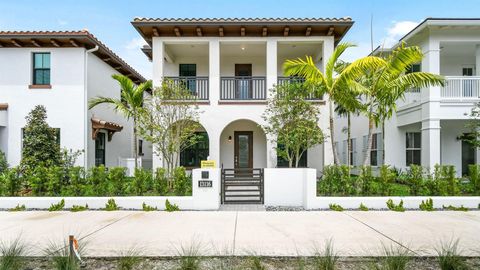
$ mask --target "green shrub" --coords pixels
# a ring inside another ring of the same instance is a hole
[[[118,207],[114,199],[112,198],[108,200],[105,206],[104,210],[109,211],[115,211],[120,209],[119,205]]]
[[[85,206],[79,205],[73,205],[71,209],[69,210],[72,212],[76,212],[85,211],[89,209],[88,204],[85,204]]]
[[[109,193],[116,196],[123,195],[125,194],[125,190],[126,176],[126,168],[122,167],[114,167],[109,169],[108,174],[108,178],[110,191]]]
[[[143,201],[142,207],[143,211],[156,211],[158,210],[157,207],[150,206],[148,205],[144,202]]]
[[[468,165],[468,173],[471,186],[475,193],[476,194],[480,194],[480,165],[478,164]]]
[[[446,182],[447,184],[447,194],[451,196],[456,196],[459,192],[458,179],[456,178],[456,174],[455,167],[451,165],[445,165],[441,167],[443,168],[443,174]]]
[[[191,194],[192,190],[192,182],[191,177],[187,176],[186,171],[184,167],[178,167],[174,169],[173,176],[174,179],[173,184],[174,191],[176,196],[182,196]]]
[[[48,211],[52,212],[53,211],[59,211],[63,210],[64,206],[65,208],[65,202],[63,198],[59,203],[54,204],[50,204],[52,205],[48,208]]]
[[[78,196],[89,195],[90,192],[92,192],[91,187],[90,190],[86,182],[85,175],[85,171],[83,167],[77,166],[79,167],[73,167],[68,170],[68,176],[69,184],[65,186],[62,187],[63,191],[62,192],[62,196]]]
[[[185,270],[200,270],[201,262],[203,258],[201,248],[202,250],[201,243],[197,241],[192,241],[192,243],[191,244],[187,246],[181,245],[180,249],[177,249],[177,253],[179,257],[179,267],[176,269]]]
[[[59,196],[61,195],[61,191],[63,186],[69,185],[67,178],[67,176],[63,173],[65,172],[61,167],[55,166],[51,166],[46,168],[47,188],[46,196]]]
[[[343,211],[344,209],[343,207],[337,204],[329,204],[329,209],[335,211]]]
[[[180,210],[178,206],[179,205],[173,204],[171,204],[168,199],[167,199],[165,203],[165,211],[170,212],[178,211]]]
[[[406,270],[408,263],[411,259],[412,255],[412,251],[407,248],[403,246],[395,245],[386,246],[385,244],[382,244],[383,249],[382,252],[383,253],[380,259],[379,265],[375,265],[372,269],[383,270]]]
[[[28,245],[19,237],[10,242],[0,242],[0,270],[16,270],[25,269],[24,265],[26,258],[28,249]]]
[[[388,199],[390,200],[387,200],[386,204],[389,210],[395,211],[398,212],[404,212],[405,210],[405,208],[403,206],[403,201],[402,199],[398,205],[397,205],[394,203],[392,199]]]
[[[136,195],[142,195],[152,188],[152,172],[149,170],[145,170],[141,168],[136,168],[134,173],[134,177],[132,181],[132,186],[131,186],[133,194]]]
[[[92,188],[95,196],[103,196],[108,195],[109,188],[108,175],[106,168],[102,165],[99,166],[90,168],[87,175],[87,180],[88,184],[92,185]]]
[[[16,167],[8,169],[2,174],[0,174],[0,188],[0,193],[9,196],[17,196],[21,189],[23,185],[23,180],[24,180],[21,174],[19,167]]]
[[[18,204],[17,203],[17,207],[16,205],[15,207],[8,210],[8,211],[12,212],[25,211],[26,209],[25,205],[23,203],[22,205]]]
[[[415,165],[411,165],[407,180],[409,185],[410,185],[410,189],[412,193],[412,195],[416,196],[420,195],[421,192],[424,187],[425,183],[424,182],[424,174],[422,166]]]
[[[456,211],[466,211],[464,212],[468,211],[468,208],[467,208],[462,205],[459,207],[454,206],[450,205],[446,206],[444,205],[441,207],[445,210]]]
[[[363,166],[362,165],[360,174],[358,178],[361,184],[361,194],[367,196],[374,192],[372,192],[372,183],[374,180],[374,178],[372,174],[372,167],[370,166]]]
[[[369,209],[366,205],[365,206],[362,202],[359,207],[360,210],[363,211],[369,211]]]
[[[313,262],[314,269],[327,270],[335,270],[337,266],[336,266],[338,259],[339,258],[334,249],[333,243],[331,239],[326,241],[324,250],[318,250],[317,247],[314,251],[314,255]]]
[[[323,176],[319,184],[319,193],[327,196],[338,195],[353,195],[357,193],[357,188],[353,179],[349,174],[350,170],[348,166],[344,165],[339,166],[333,165],[324,167]]]
[[[380,189],[381,195],[385,196],[389,195],[389,188],[394,180],[396,176],[395,172],[391,169],[390,169],[389,165],[382,165],[380,168],[380,174],[378,180],[380,184]]]
[[[423,211],[432,211],[434,210],[433,205],[433,200],[430,198],[424,201],[422,199],[421,205],[420,203],[419,208]]]
[[[166,174],[166,169],[164,168],[157,168],[155,173],[154,184],[154,189],[157,194],[162,195],[166,195],[168,192],[168,180]]]

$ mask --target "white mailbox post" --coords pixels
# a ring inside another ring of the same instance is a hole
[[[221,176],[221,169],[215,168],[207,168],[203,169],[194,169],[192,172],[192,185],[193,207],[194,209],[209,210],[218,210],[220,206],[221,201],[220,200]]]

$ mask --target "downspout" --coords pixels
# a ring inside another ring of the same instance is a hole
[[[88,86],[87,88],[88,80],[88,54],[93,52],[98,51],[99,47],[98,45],[95,45],[95,47],[91,49],[85,51],[84,62],[84,116],[84,125],[85,129],[84,144],[84,168],[87,169],[88,165],[88,142],[89,138],[88,127],[88,94]]]

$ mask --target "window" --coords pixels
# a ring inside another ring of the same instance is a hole
[[[467,67],[469,68],[462,68],[462,76],[473,76],[473,68],[471,67]]]
[[[95,166],[105,165],[105,150],[106,148],[105,133],[101,132],[98,132],[95,141]]]
[[[406,133],[406,165],[409,166],[413,164],[416,165],[421,165],[421,133],[419,132],[408,132],[410,133]]]
[[[143,150],[143,140],[139,140],[138,143],[138,154],[139,156],[143,156],[144,155]]]
[[[33,53],[33,85],[49,85],[50,83],[50,53]]]
[[[287,159],[284,158],[277,154],[277,167],[280,168],[285,168],[289,167],[289,163]],[[299,161],[298,166],[300,168],[307,168],[307,162],[308,150],[306,150],[302,155]],[[277,144],[277,149],[284,149],[284,145],[282,144]],[[294,159],[293,162],[293,166],[294,166],[296,162]]]
[[[207,160],[209,153],[209,143],[208,134],[205,132],[196,132],[196,136],[198,136],[198,140],[197,143],[181,151],[180,156],[180,165],[189,168],[193,168],[200,167],[201,160]]]
[[[406,73],[419,72],[421,71],[421,64],[415,64],[411,65],[411,66],[407,68]]]
[[[179,67],[179,76],[182,77],[189,77],[191,78],[185,78],[182,80],[185,87],[193,93],[195,93],[196,89],[196,79],[191,77],[196,77],[196,64],[180,64]]]
[[[370,162],[371,166],[378,166],[378,133],[374,134],[372,134],[372,144],[370,156]]]

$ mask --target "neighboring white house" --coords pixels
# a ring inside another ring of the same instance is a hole
[[[265,123],[262,119],[270,89],[278,83],[286,83],[290,79],[283,76],[282,66],[286,59],[303,58],[307,55],[312,56],[320,69],[323,70],[336,45],[354,23],[350,18],[314,19],[171,19],[158,18],[135,18],[132,24],[149,45],[143,49],[153,63],[153,84],[158,87],[164,78],[169,78],[175,81],[185,81],[187,86],[195,95],[201,111],[200,122],[205,140],[190,149],[182,151],[180,165],[188,167],[199,167],[200,161],[206,159],[215,160],[218,166],[226,169],[241,168],[272,168],[283,165],[278,163],[275,145],[269,140],[261,126]],[[302,165],[321,170],[325,164],[333,163],[330,138],[323,144],[308,150]],[[321,106],[320,126],[328,135],[328,110],[324,100],[312,100]],[[160,157],[154,156],[153,162],[155,168],[163,165]]]
[[[0,150],[6,153],[10,166],[18,165],[21,159],[22,139],[22,130],[26,122],[25,117],[38,104],[46,107],[48,116],[47,121],[50,126],[59,130],[61,147],[74,150],[85,150],[84,154],[77,161],[77,165],[90,167],[96,165],[117,166],[123,163],[120,159],[133,158],[133,138],[132,123],[107,105],[100,105],[89,111],[87,101],[97,96],[120,98],[120,89],[118,83],[111,78],[111,74],[123,74],[129,76],[136,84],[145,81],[143,77],[90,33],[84,30],[75,32],[31,31],[0,31]],[[151,149],[144,142],[139,152],[143,152],[145,159],[151,160]]]
[[[412,67],[414,71],[419,70],[445,76],[446,82],[445,87],[431,87],[423,89],[412,90],[406,94],[405,99],[397,101],[398,111],[385,125],[385,149],[382,149],[382,127],[376,128],[372,145],[372,165],[382,165],[382,154],[384,150],[385,158],[384,163],[400,168],[405,168],[411,164],[420,164],[432,169],[435,164],[454,165],[458,175],[467,174],[468,164],[478,163],[480,159],[480,152],[462,139],[469,131],[465,127],[469,118],[470,111],[475,103],[480,101],[480,19],[445,19],[427,18],[408,34],[403,37],[393,49],[404,41],[407,46],[419,46],[425,55],[423,61]],[[353,149],[351,153],[347,153],[347,135],[345,131],[347,124],[346,117],[336,116],[336,136],[335,140],[342,160],[346,162],[346,155],[350,154],[353,158],[353,165],[362,165],[364,153],[367,145],[366,138],[368,131],[368,120],[361,116],[352,116],[352,123],[351,134]],[[377,55],[389,53],[390,49],[378,49],[373,53]]]

